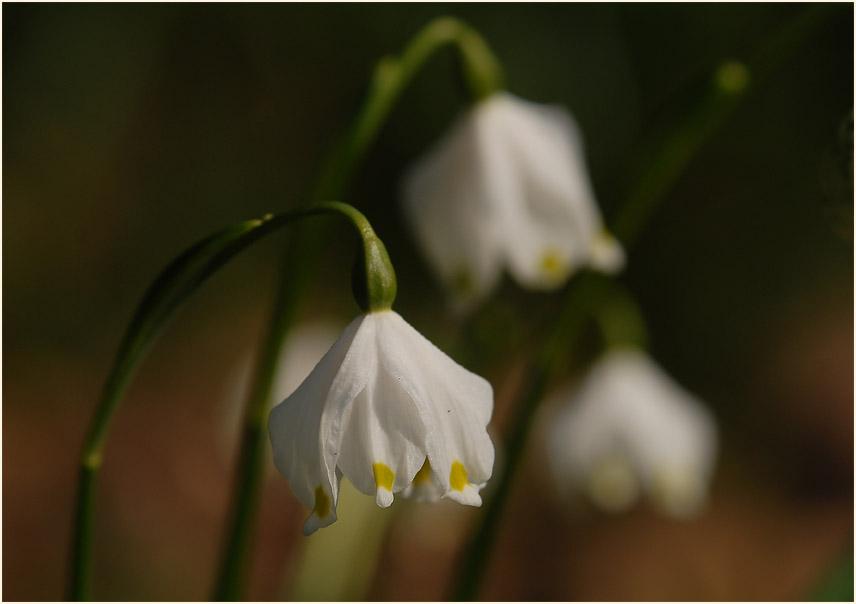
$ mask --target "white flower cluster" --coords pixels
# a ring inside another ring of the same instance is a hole
[[[303,528],[306,535],[335,521],[340,481],[344,476],[361,492],[374,495],[378,506],[389,507],[395,494],[433,502],[442,496],[468,505],[481,505],[480,491],[493,473],[494,448],[486,429],[494,407],[491,384],[455,363],[390,309],[362,314],[352,322],[299,388],[272,411],[269,424],[276,465],[300,500],[312,511]],[[586,170],[580,133],[572,117],[565,110],[531,103],[499,92],[473,106],[407,176],[404,189],[406,215],[427,257],[449,290],[454,307],[465,311],[485,299],[497,285],[505,267],[525,287],[547,290],[561,286],[578,267],[589,266],[609,273],[622,269],[624,250],[605,230]],[[551,459],[558,479],[570,490],[586,491],[594,501],[614,510],[628,507],[643,490],[665,510],[684,516],[698,509],[704,498],[716,448],[716,427],[706,410],[639,352],[623,351],[607,355],[592,372],[573,404],[563,410],[552,426],[550,441]]]

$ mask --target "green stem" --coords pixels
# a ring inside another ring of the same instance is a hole
[[[247,221],[220,231],[201,241],[184,252],[164,269],[149,288],[138,306],[121,342],[101,395],[82,449],[72,541],[70,577],[67,596],[70,601],[88,599],[91,578],[92,536],[95,513],[95,490],[106,440],[113,418],[136,371],[153,341],[174,313],[189,296],[223,265],[253,242],[283,226],[309,216],[334,213],[345,217],[360,234],[364,249],[373,249],[380,244],[364,216],[351,206],[337,202],[322,202],[258,220]],[[364,269],[369,276],[381,269],[373,265]]]
[[[539,351],[528,372],[526,384],[517,404],[517,412],[511,424],[512,428],[507,440],[505,465],[502,471],[497,470],[492,480],[494,491],[485,501],[484,510],[459,570],[451,599],[455,601],[473,601],[476,596],[489,562],[497,535],[497,530],[508,502],[511,486],[521,463],[526,442],[534,419],[537,406],[550,386],[567,363],[571,348],[570,344],[581,332],[589,315],[603,297],[608,288],[608,281],[598,274],[588,271],[579,276],[571,287],[563,303],[563,309],[573,308],[575,312],[564,312],[559,318],[546,343]]]
[[[266,336],[259,353],[255,385],[246,409],[244,434],[224,545],[214,597],[218,601],[238,600],[245,584],[246,562],[252,543],[251,528],[260,497],[266,417],[271,403],[272,386],[282,353],[282,346],[296,314],[300,297],[311,277],[324,244],[324,238],[319,228],[308,225],[300,229],[289,239],[287,256],[292,260],[284,266],[276,301],[270,317]],[[390,56],[381,59],[375,68],[366,97],[356,119],[343,140],[335,149],[321,173],[316,189],[316,198],[342,198],[382,127],[403,91],[426,61],[442,47],[452,44],[458,49],[466,81],[473,99],[479,100],[498,90],[502,82],[499,65],[480,36],[468,26],[453,18],[443,17],[430,22],[411,41],[398,58]]]
[[[828,7],[811,7],[771,38],[747,64],[732,62],[723,64],[714,74],[704,98],[681,122],[681,126],[662,142],[614,221],[612,231],[627,249],[631,247],[665,195],[702,146],[709,140],[729,115],[747,87],[749,75],[769,70],[814,33],[832,12]],[[572,284],[564,301],[559,319],[551,328],[550,334],[533,363],[513,418],[506,453],[506,466],[493,477],[495,491],[493,497],[486,501],[483,514],[464,555],[464,560],[453,589],[453,601],[470,601],[475,599],[488,566],[500,523],[539,403],[566,367],[570,351],[587,319],[610,291],[604,284],[604,279],[586,272]]]
[[[454,45],[458,51],[463,72],[472,98],[477,101],[487,97],[500,89],[502,84],[502,73],[498,62],[477,32],[459,20],[448,17],[442,17],[432,21],[416,34],[400,56],[386,56],[380,59],[374,71],[366,97],[351,128],[330,157],[321,175],[316,193],[318,198],[341,198],[400,96],[428,59],[439,50],[449,44]]]
[[[599,328],[603,349],[610,349],[628,346],[643,349],[648,349],[648,338],[647,327],[640,308],[630,292],[616,281],[612,281],[609,293],[605,302],[593,310],[593,316]]]
[[[852,539],[826,571],[819,582],[815,585],[807,595],[806,601],[837,601],[842,602],[853,601],[854,595],[854,548]]]

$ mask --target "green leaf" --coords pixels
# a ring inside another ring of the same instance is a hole
[[[280,222],[269,215],[261,219],[247,221],[222,229],[197,243],[182,253],[161,272],[145,293],[130,322],[121,342],[102,397],[101,406],[109,406],[110,411],[125,390],[129,380],[149,346],[173,314],[192,293],[224,264],[253,242],[276,227]],[[90,448],[97,448],[101,443],[110,413],[99,408],[99,417],[90,436]]]

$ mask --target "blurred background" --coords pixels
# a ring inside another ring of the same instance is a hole
[[[3,599],[54,600],[63,598],[78,450],[118,342],[140,295],[162,267],[189,244],[223,225],[305,203],[327,151],[353,117],[377,59],[400,50],[424,23],[446,13],[462,18],[483,34],[505,67],[509,91],[533,101],[562,104],[575,114],[585,135],[591,178],[608,223],[631,189],[651,141],[681,122],[722,60],[745,60],[810,8],[797,4],[587,5],[477,4],[89,5],[5,4],[3,16]],[[706,402],[720,423],[721,452],[706,513],[689,522],[665,518],[643,504],[621,515],[567,509],[544,473],[543,420],[537,424],[512,494],[480,598],[522,600],[786,600],[810,598],[842,557],[853,548],[853,6],[823,6],[820,23],[753,79],[745,97],[669,189],[639,240],[620,279],[636,297],[649,325],[652,355],[675,379]],[[113,425],[98,491],[93,596],[101,600],[206,600],[213,582],[235,463],[242,381],[270,311],[284,236],[276,235],[252,248],[205,285],[165,330],[138,375]],[[433,506],[402,501],[383,511],[369,497],[348,495],[339,507],[340,523],[308,539],[299,534],[306,512],[281,477],[271,471],[256,532],[249,598],[258,600],[303,599],[433,600],[445,598],[479,511],[446,502]],[[430,339],[491,381],[497,393],[494,433],[501,444],[537,327],[526,322],[553,314],[562,295],[525,293],[508,280],[493,302],[465,321],[444,312],[442,293],[404,227],[398,203],[401,171],[446,129],[466,101],[453,52],[448,48],[433,57],[402,96],[346,198],[365,212],[387,245],[399,276],[397,310]],[[349,292],[354,242],[346,228],[330,221],[328,250],[300,312],[300,321],[344,325],[359,312]]]

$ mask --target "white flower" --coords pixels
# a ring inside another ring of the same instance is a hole
[[[645,492],[660,509],[675,516],[688,516],[698,511],[704,502],[715,459],[717,444],[716,425],[710,412],[692,395],[679,386],[644,353],[631,349],[619,349],[607,354],[593,367],[576,396],[560,409],[550,427],[548,442],[549,454],[557,480],[569,492],[585,491],[596,504],[611,510],[625,509],[635,502],[641,492]]]
[[[446,497],[467,505],[481,505],[480,490],[491,476],[495,451],[486,430],[494,405],[491,384],[455,363],[391,310],[359,315],[348,327],[297,390],[271,412],[269,425],[275,463],[297,496],[312,512],[302,530],[307,535],[335,521],[340,479],[344,476],[361,492],[375,495],[378,506],[390,506],[395,493],[428,499]]]
[[[537,289],[552,289],[563,285],[576,268],[586,265],[611,273],[623,267],[624,255],[621,246],[605,231],[587,173],[579,129],[571,115],[563,109],[524,101],[507,93],[497,93],[473,106],[406,176],[404,186],[405,213],[428,260],[450,290],[455,305],[460,309],[473,305],[489,294],[498,284],[504,265],[522,286]]]

